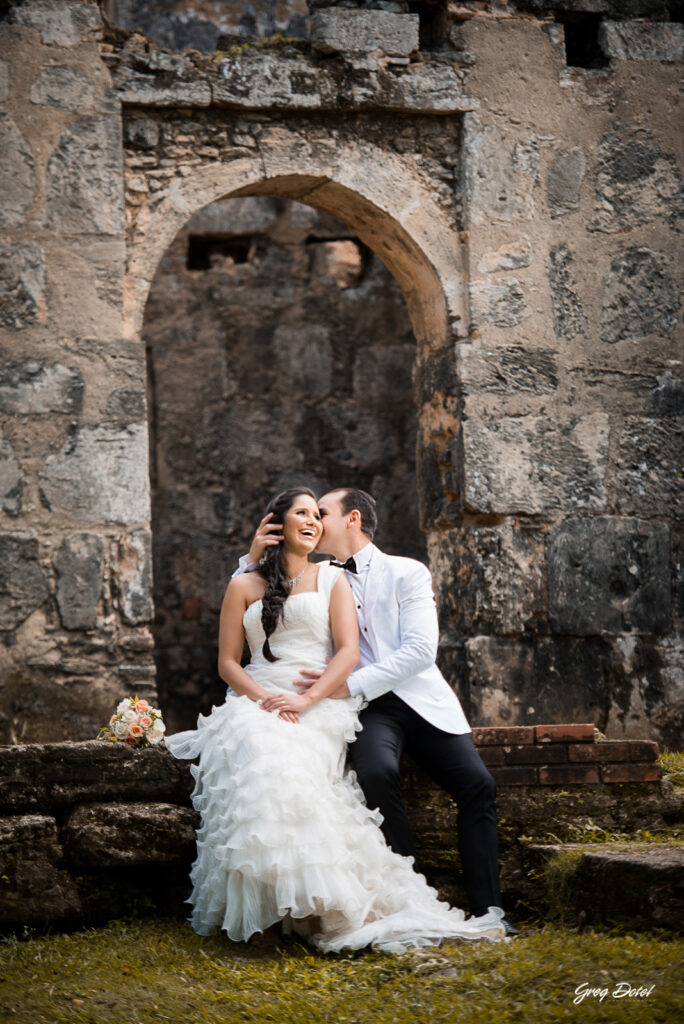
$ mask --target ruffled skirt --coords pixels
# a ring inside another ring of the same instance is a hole
[[[197,835],[197,858],[191,870],[190,923],[203,936],[221,927],[232,940],[243,941],[281,920],[323,952],[369,946],[389,951],[432,945],[447,937],[502,938],[501,912],[493,909],[486,917],[466,920],[462,911],[449,908],[413,869],[411,860],[389,850],[379,828],[380,812],[368,810],[353,772],[345,772],[346,747],[360,728],[357,712],[358,700],[324,700],[315,705],[294,725],[264,711],[247,697],[228,696],[225,704],[199,719],[197,729],[167,737],[166,744],[175,758],[200,759],[191,769],[195,782],[191,800],[202,819]]]

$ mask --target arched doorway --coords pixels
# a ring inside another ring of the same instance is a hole
[[[161,194],[137,211],[131,247],[126,291],[129,332],[140,335],[150,286],[165,252],[170,252],[177,235],[198,211],[220,201],[259,196],[293,200],[344,223],[355,243],[380,257],[401,289],[416,339],[416,363],[421,378],[417,396],[417,452],[430,450],[433,461],[435,448],[447,448],[453,437],[453,414],[430,384],[431,374],[420,372],[435,356],[441,359],[465,324],[459,238],[440,209],[402,161],[365,143],[351,151],[327,145],[322,163],[320,144],[315,151],[280,131],[278,147],[272,148],[263,140],[259,159],[240,159],[227,163],[209,162],[189,175],[173,178]],[[223,254],[234,263],[249,259],[249,246],[243,237],[240,248]],[[186,252],[185,259],[211,262],[211,256],[196,243],[193,253]],[[195,598],[185,610],[188,622],[200,612]],[[225,565],[217,585],[221,591],[229,574]],[[318,474],[324,487],[330,478],[325,472]],[[254,513],[248,509],[249,529],[253,529]],[[167,683],[160,678],[159,687],[163,695]],[[320,485],[315,476],[309,481],[315,488]],[[358,481],[372,487],[372,478]],[[182,663],[173,674],[183,675]],[[271,422],[266,414],[264,429]],[[220,594],[213,594],[213,606]],[[183,615],[182,601],[177,613]]]

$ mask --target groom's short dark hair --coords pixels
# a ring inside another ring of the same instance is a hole
[[[340,506],[344,516],[354,510],[358,510],[361,516],[361,524],[362,532],[372,540],[377,528],[378,523],[375,500],[370,494],[360,489],[348,488],[341,488]]]

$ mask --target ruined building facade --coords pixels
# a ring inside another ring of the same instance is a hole
[[[124,693],[159,698],[174,727],[221,698],[212,646],[221,592],[271,490],[299,479],[319,489],[354,481],[378,492],[383,522],[380,544],[430,562],[441,621],[441,663],[477,726],[592,719],[609,737],[640,736],[679,746],[684,715],[682,461],[681,223],[684,161],[679,91],[684,45],[681,5],[667,0],[514,0],[494,2],[254,4],[229,26],[212,21],[212,2],[201,4],[203,28],[189,22],[180,2],[135,33],[134,3],[29,0],[0,6],[0,567],[0,730],[4,743],[92,737]],[[287,35],[248,39],[262,21]]]

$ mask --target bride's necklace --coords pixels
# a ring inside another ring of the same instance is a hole
[[[300,573],[295,576],[291,578],[286,579],[285,585],[291,589],[292,589],[300,582],[303,577],[306,567],[305,566]]]

